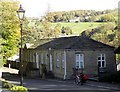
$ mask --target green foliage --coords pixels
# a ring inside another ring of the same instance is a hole
[[[68,30],[72,30],[72,34],[74,35],[78,35],[82,33],[84,30],[91,29],[95,28],[103,24],[104,23],[92,22],[85,22],[75,23],[71,23],[59,22],[59,25],[61,25],[60,31],[63,26],[65,26],[63,27],[70,29]],[[58,23],[51,23],[52,27],[55,27],[57,24]]]
[[[114,21],[114,17],[112,15],[108,14],[101,16],[99,21],[104,22],[110,22]]]
[[[59,23],[57,24],[53,27],[51,23],[47,21],[42,21],[42,22],[35,20],[37,21],[30,21],[27,25],[29,26],[25,28],[24,27],[23,36],[24,43],[28,42],[28,43],[36,41],[40,39],[54,37],[58,37],[59,34],[60,36],[61,29],[61,25]]]
[[[10,88],[11,91],[18,92],[28,92],[27,88],[26,88],[22,86],[12,86],[14,87]]]
[[[60,35],[61,31],[61,24],[59,23],[58,22],[54,28],[54,35],[55,33],[54,37],[58,37],[56,36]]]
[[[116,54],[116,61],[120,63],[120,54]]]
[[[2,85],[3,87],[8,89],[13,87],[14,86],[16,85],[9,83],[5,81],[4,80]]]
[[[72,31],[70,27],[66,27],[65,30],[66,35],[68,35],[72,34]]]
[[[89,36],[94,39],[110,45],[113,46],[117,47],[119,45],[120,41],[120,32],[116,30],[115,31],[116,23],[112,22],[85,22],[75,23],[71,22],[73,23],[68,22],[70,23],[63,22],[55,23],[51,23],[46,21],[40,22],[37,21],[37,25],[36,27],[32,29],[32,31],[26,33],[28,33],[32,34],[31,37],[29,36],[31,35],[27,36],[31,38],[38,40],[42,38],[51,37],[57,37],[61,34],[61,30],[63,26],[65,30],[67,35],[71,35],[70,34],[74,35],[78,35],[82,33],[84,31],[87,36]]]
[[[95,21],[104,22],[109,22],[107,21],[111,22],[115,22],[117,19],[116,20],[117,15],[116,14],[117,10],[115,9],[113,10],[106,10],[102,11],[88,10],[82,10],[68,11],[64,12],[66,11],[58,12],[52,12],[48,13],[45,17],[44,16],[42,20],[41,18],[41,21],[45,19],[46,20],[49,22],[70,22],[70,20],[74,20],[75,17],[80,18],[78,22],[81,22],[79,21],[84,22],[91,22]]]
[[[19,41],[19,24],[18,26],[19,22],[18,19],[16,15],[16,11],[18,8],[18,2],[1,1],[0,4],[1,8],[0,6],[0,15],[2,18],[1,17],[1,22],[0,26],[1,26],[0,28],[2,36],[2,41],[3,39],[2,46],[2,50],[3,58],[4,62],[5,62],[7,58],[11,56],[17,52],[17,49]]]
[[[6,88],[14,92],[28,92],[28,89],[22,86],[18,86],[5,81],[2,81],[2,87],[5,88]]]
[[[51,37],[57,37],[61,34],[61,30],[63,26],[64,27],[67,35],[71,35],[70,34],[74,35],[78,35],[85,31],[85,33],[96,40],[97,40],[110,45],[115,46],[119,43],[116,42],[119,42],[119,36],[118,38],[117,33],[120,34],[118,33],[120,32],[115,32],[114,28],[115,28],[117,22],[115,22],[117,18],[116,10],[117,12],[116,8],[115,10],[96,11],[90,10],[86,10],[70,11],[64,12],[66,11],[60,12],[50,12],[39,21],[38,19],[33,19],[30,24],[30,21],[27,25],[32,24],[31,28],[27,29],[26,35],[28,35],[25,40],[27,39],[34,40],[32,41],[38,40],[42,38]],[[70,20],[76,19],[74,18],[79,18],[78,23],[70,22]],[[103,17],[103,21],[101,22],[92,22],[95,21],[102,19]],[[89,22],[85,22],[86,19]],[[29,40],[26,42],[30,42]],[[28,34],[29,32],[29,36]],[[79,22],[80,21],[82,22]]]
[[[1,61],[3,61],[2,48],[2,44],[1,46],[3,39],[2,41],[1,33],[0,36],[0,68],[4,66],[2,65],[5,64]]]
[[[92,33],[91,37],[94,39],[109,45],[114,46],[116,47],[120,45],[120,38],[119,34],[120,36],[120,31],[116,30],[115,31],[115,26],[116,24],[109,22],[107,23],[102,25],[94,29],[89,33],[91,34]]]

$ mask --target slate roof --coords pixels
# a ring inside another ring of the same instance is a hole
[[[88,37],[82,36],[72,36],[70,37],[66,37],[56,38],[48,42],[38,46],[38,47],[35,48],[38,49],[50,49],[48,48],[57,49],[89,49],[94,48],[92,49],[99,48],[115,48],[111,46],[110,46],[94,40]]]
[[[34,49],[41,45],[42,45],[49,42],[53,40],[53,38],[46,38],[44,39],[40,39],[39,41],[35,41],[33,44],[27,43],[25,44],[24,48],[30,49]]]

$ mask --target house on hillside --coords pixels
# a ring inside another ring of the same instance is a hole
[[[24,62],[28,62],[26,68],[26,75],[29,76],[40,77],[40,76],[42,73],[43,66],[45,66],[47,70],[47,71],[51,71],[54,75],[56,77],[64,79],[70,79],[76,70],[77,70],[77,73],[83,72],[83,73],[87,74],[89,78],[101,77],[114,71],[116,71],[116,64],[114,51],[114,47],[112,47],[110,46],[94,40],[88,37],[84,36],[72,36],[70,37],[65,37],[50,39],[46,39],[40,40],[39,45],[32,45],[32,46],[28,48],[25,45],[23,52],[23,60]]]
[[[73,17],[75,18],[68,21],[72,22],[79,22],[80,21],[80,17]]]

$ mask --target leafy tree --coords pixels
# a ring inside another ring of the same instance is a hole
[[[0,4],[1,7],[0,8],[1,24],[0,25],[1,27],[0,28],[2,36],[3,41],[2,44],[2,48],[3,60],[6,61],[6,59],[16,53],[18,49],[19,37],[20,37],[19,32],[19,23],[18,19],[16,15],[16,12],[18,8],[18,2],[12,1],[7,1],[9,2],[5,1],[1,1]]]
[[[101,22],[110,22],[114,21],[114,17],[113,16],[109,14],[106,14],[100,17],[100,19]]]
[[[54,37],[58,37],[56,36],[60,35],[61,31],[61,26],[58,22],[57,24],[54,28],[54,35],[55,33]]]
[[[44,17],[50,22],[54,22],[54,14],[52,13],[48,13],[47,16]]]
[[[72,29],[69,27],[65,27],[65,31],[66,35],[68,35],[72,34]]]

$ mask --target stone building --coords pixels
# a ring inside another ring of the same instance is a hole
[[[29,47],[25,46],[23,52],[23,61],[27,63],[26,70],[26,72],[25,70],[27,76],[38,77],[40,77],[42,74],[43,64],[46,68],[48,73],[49,72],[52,72],[56,78],[57,77],[63,79],[70,79],[74,73],[75,71],[73,70],[77,70],[78,73],[82,72],[88,75],[89,78],[99,78],[114,71],[116,71],[116,63],[114,51],[114,47],[110,46],[94,40],[86,36],[73,36],[69,37],[65,37],[49,39],[42,39],[37,43],[40,45],[35,45],[35,44]]]

